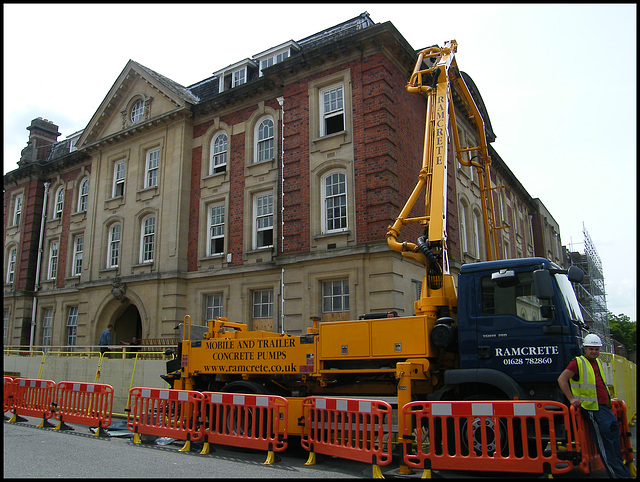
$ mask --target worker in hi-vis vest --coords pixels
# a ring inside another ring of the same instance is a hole
[[[583,340],[583,355],[573,359],[558,378],[558,385],[569,401],[576,409],[580,408],[590,428],[591,433],[604,466],[609,476],[613,478],[630,478],[629,468],[623,463],[619,434],[619,425],[616,417],[611,410],[611,396],[608,390],[604,372],[598,356],[602,345],[601,339],[596,334],[587,334]]]

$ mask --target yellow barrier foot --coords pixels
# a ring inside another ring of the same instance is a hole
[[[13,413],[11,418],[8,422],[8,423],[25,422],[27,421],[27,419],[17,415],[18,414]]]
[[[60,420],[59,424],[54,428],[52,429],[55,430],[74,430],[73,428],[67,425],[61,420]]]
[[[191,441],[187,440],[184,445],[184,446],[177,451],[181,452],[189,452],[190,450],[190,442]]]
[[[134,444],[139,444],[143,443],[141,441],[140,434],[138,433],[134,433]]]
[[[45,419],[43,419],[37,427],[38,428],[47,428],[54,427],[54,425],[50,423]]]
[[[305,465],[315,465],[316,463],[316,459],[315,452],[310,452],[309,455],[308,459],[305,463]]]
[[[404,464],[400,464],[399,471],[400,474],[403,475],[408,475],[413,474],[413,470],[408,466]]]
[[[206,455],[210,453],[210,447],[209,442],[204,442],[203,447],[200,453],[200,455]]]
[[[372,478],[377,479],[383,479],[385,478],[382,473],[380,468],[378,465],[374,464],[372,470]]]
[[[632,461],[629,465],[629,469],[631,477],[637,477],[637,470],[635,465]]]
[[[267,458],[263,464],[264,465],[271,465],[274,463],[275,459],[275,455],[273,451],[268,451],[268,453]]]
[[[90,430],[92,432],[93,436],[99,437],[103,437],[108,436],[108,434],[103,428],[99,426],[100,427],[91,427]]]
[[[431,475],[431,469],[424,469],[421,478],[425,478],[428,479],[432,478]]]

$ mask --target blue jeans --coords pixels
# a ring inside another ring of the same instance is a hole
[[[630,473],[629,469],[623,462],[619,434],[619,425],[618,420],[607,405],[600,404],[598,411],[582,410],[588,423],[593,439],[606,470],[608,474],[611,478],[630,478]]]

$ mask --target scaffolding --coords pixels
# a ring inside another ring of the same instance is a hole
[[[582,311],[583,317],[591,332],[599,334],[603,342],[603,351],[613,353],[614,347],[611,338],[609,325],[607,317],[608,312],[606,302],[605,282],[601,260],[583,222],[584,253],[571,252],[572,263],[580,267],[584,272],[584,277],[581,283],[574,283],[574,288]]]

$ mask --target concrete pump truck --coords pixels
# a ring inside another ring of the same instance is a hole
[[[244,393],[267,393],[285,396],[289,403],[288,434],[299,435],[303,399],[307,396],[363,396],[393,399],[399,409],[412,400],[544,400],[565,401],[555,381],[571,359],[580,354],[580,340],[586,328],[571,282],[580,280],[583,272],[575,266],[565,270],[544,258],[499,260],[492,193],[489,158],[483,118],[455,62],[456,42],[451,40],[443,48],[431,47],[420,52],[406,89],[426,96],[427,107],[423,159],[415,189],[386,234],[389,247],[423,264],[426,270],[414,316],[392,317],[372,313],[351,321],[320,322],[316,319],[304,335],[248,330],[246,324],[221,318],[207,321],[207,326],[191,326],[190,316],[186,316],[176,358],[168,362],[166,380],[174,389]],[[456,286],[448,265],[446,225],[447,170],[450,146],[459,163],[477,170],[482,198],[485,243],[488,261],[462,265]],[[461,146],[455,113],[462,106],[475,128],[478,145]],[[425,234],[415,241],[400,241],[399,232],[407,223],[419,223]],[[425,215],[415,218],[408,215],[425,190]]]

